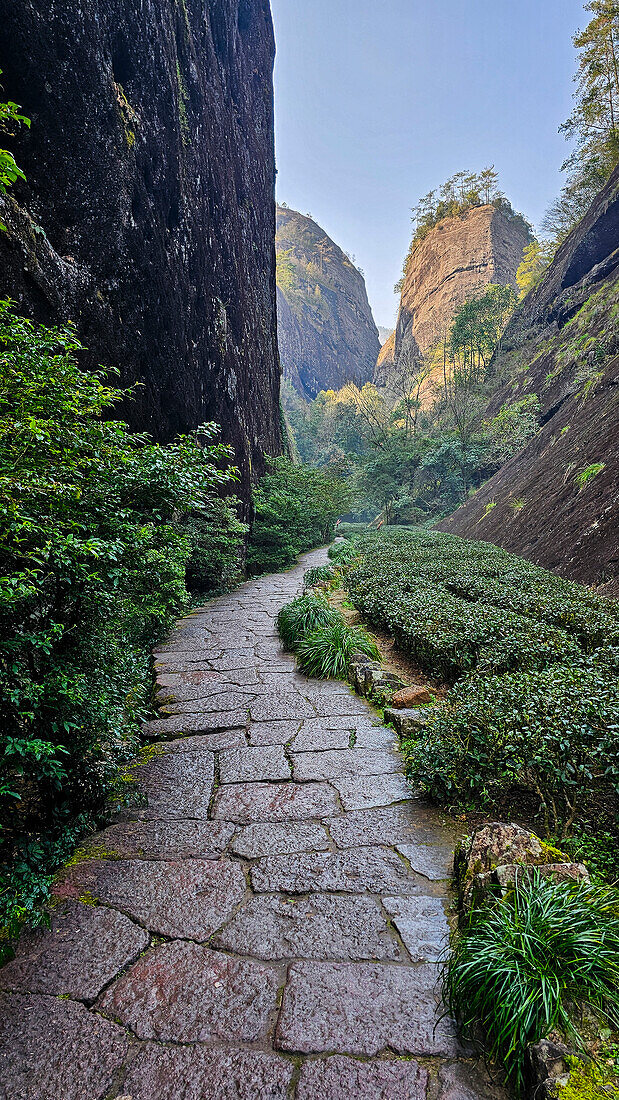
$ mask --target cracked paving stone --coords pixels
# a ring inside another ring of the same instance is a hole
[[[201,714],[207,716],[212,713],[221,713],[225,711],[235,711],[248,708],[251,702],[256,698],[255,694],[243,693],[236,691],[224,692],[211,696],[204,696],[196,700],[182,701],[173,701],[160,707],[160,713],[173,716]]]
[[[212,817],[216,819],[238,822],[242,824],[257,822],[280,821],[329,816],[339,811],[337,796],[332,787],[325,783],[298,784],[291,782],[277,783],[250,783],[224,786],[216,793]]]
[[[335,1055],[324,1060],[308,1061],[303,1063],[296,1095],[297,1100],[425,1100],[428,1077],[427,1070],[412,1060],[380,1060],[365,1062],[343,1056]]]
[[[481,1062],[467,1062],[461,1061],[441,1065],[439,1069],[439,1081],[438,1100],[500,1100],[505,1100],[505,1092],[496,1084],[490,1080],[489,1075]]]
[[[443,903],[440,898],[434,897],[419,896],[417,897],[386,897],[382,899],[384,908],[393,921],[410,955],[413,962],[437,961],[448,944],[449,929]]]
[[[250,870],[253,889],[261,893],[269,892],[302,893],[314,891],[344,891],[350,893],[391,893],[414,894],[419,893],[421,887],[418,879],[410,873],[395,853],[388,849],[366,847],[335,852],[304,853],[293,855],[271,856],[261,859]]]
[[[206,860],[214,860],[218,858],[233,836],[235,828],[232,824],[221,821],[169,819],[151,819],[146,821],[130,821],[116,824],[95,835],[84,844],[84,849],[95,857],[110,859],[152,859],[163,860],[196,858]]]
[[[297,781],[318,780],[332,780],[356,776],[375,776],[400,772],[402,767],[401,761],[391,752],[348,748],[344,750],[326,750],[315,752],[292,753],[294,777]]]
[[[397,850],[408,860],[415,871],[432,881],[440,881],[450,878],[453,868],[453,849],[442,846],[414,843],[396,844]]]
[[[175,861],[120,860],[115,862],[88,860],[72,868],[55,889],[60,898],[78,898],[87,895],[121,910],[160,935],[204,941],[230,917],[245,895],[246,883],[241,867],[231,860],[212,861],[196,859],[183,859]]]
[[[192,818],[207,818],[214,785],[214,757],[211,751],[198,752],[182,752],[157,754],[148,763],[139,765],[132,771],[141,792],[147,799],[147,806],[140,816]]]
[[[453,1026],[445,1017],[437,1023],[438,1010],[437,967],[431,963],[410,967],[391,964],[357,963],[302,962],[291,965],[276,1034],[276,1044],[280,1049],[302,1053],[332,1052],[371,1056],[389,1048],[398,1054],[454,1056],[458,1049]]]
[[[200,945],[177,941],[162,944],[145,955],[104,993],[96,1005],[100,1010],[129,1027],[139,1038],[182,1043],[209,1042],[256,1042],[266,1039],[277,1002],[277,992],[283,981],[283,973],[278,969],[245,959],[235,959]]]
[[[295,691],[283,693],[272,693],[259,697],[250,704],[250,716],[252,721],[267,721],[277,719],[301,719],[315,716],[315,710],[305,697]]]
[[[238,728],[244,728],[247,723],[247,709],[235,711],[227,711],[220,713],[177,715],[154,720],[144,723],[142,730],[144,737],[153,739],[177,737],[183,734],[198,733],[206,734]]]
[[[294,1067],[292,1063],[277,1055],[256,1050],[208,1049],[202,1047],[182,1048],[168,1048],[148,1043],[139,1052],[129,1071],[122,1090],[134,1100],[288,1100]]]
[[[244,729],[237,728],[210,733],[179,737],[169,741],[154,742],[152,746],[156,754],[168,756],[172,754],[208,751],[212,752],[245,746],[247,742]]]
[[[238,749],[232,749],[221,753],[219,757],[220,779],[222,784],[291,779],[291,773],[290,764],[281,746],[264,746],[253,748],[246,747]]]
[[[291,751],[295,753],[310,752],[326,750],[347,750],[350,746],[352,727],[344,728],[341,723],[335,729],[331,729],[318,720],[305,720],[291,745]]]
[[[296,958],[349,960],[382,959],[394,962],[403,959],[402,949],[390,933],[378,902],[374,898],[330,896],[315,894],[305,898],[251,897],[246,905],[212,941],[214,947],[267,960]]]
[[[183,710],[192,709],[184,704],[194,703],[193,712],[213,709],[217,710],[226,709],[230,706],[239,706],[244,704],[245,698],[250,699],[256,694],[254,690],[246,687],[240,690],[238,686],[219,675],[217,681],[203,684],[184,684],[180,683],[170,686],[161,684],[158,677],[157,701],[162,704],[173,703],[183,703]],[[214,707],[202,704],[213,699],[219,700]],[[230,699],[240,695],[240,702],[230,704]]]
[[[81,1000],[93,1000],[120,970],[136,959],[149,943],[149,935],[122,914],[108,909],[72,901],[52,912],[51,927],[22,933],[15,956],[0,972],[0,985],[4,990],[66,996]]]
[[[288,822],[284,823],[264,823],[248,825],[241,829],[232,844],[232,850],[238,855],[250,859],[268,855],[287,854],[298,852],[328,850],[329,844],[326,832],[323,826],[310,822]]]
[[[94,1014],[79,1003],[54,997],[11,994],[0,994],[0,1096],[6,1100],[101,1100],[109,1094],[116,1073],[124,1061],[128,1048],[128,1035],[117,1025]]]
[[[443,840],[446,848],[453,852],[453,839],[448,829],[441,829],[434,824],[431,828],[425,821],[418,823],[420,808],[410,800],[403,804],[350,811],[333,819],[328,823],[331,834],[338,847],[347,847],[373,844],[424,843]]]
[[[368,718],[368,707],[354,695],[347,692],[340,695],[315,695],[311,697],[315,707],[316,714],[320,717],[325,718],[354,716]]]
[[[343,806],[346,811],[386,805],[393,803],[411,799],[411,790],[403,775],[398,774],[375,776],[359,776],[335,779],[331,782],[340,795]]]
[[[299,724],[298,720],[278,721],[261,723],[251,722],[248,731],[249,742],[251,746],[285,745],[293,738],[297,731]]]

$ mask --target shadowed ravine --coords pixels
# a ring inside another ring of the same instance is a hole
[[[257,579],[186,617],[156,656],[164,717],[148,725],[147,734],[163,738],[134,773],[148,804],[124,812],[87,844],[87,854],[62,875],[51,931],[23,937],[16,959],[0,972],[2,990],[0,1093],[10,1100],[236,1100],[312,1100],[465,1098],[489,1095],[483,1072],[463,1052],[437,1004],[437,959],[445,944],[452,835],[409,793],[391,733],[344,683],[309,680],[296,672],[293,658],[281,652],[274,623],[277,610],[299,590],[304,569],[325,560],[324,551],[315,551],[289,573]]]

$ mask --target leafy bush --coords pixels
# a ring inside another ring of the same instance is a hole
[[[149,708],[152,686],[149,650],[186,602],[185,565],[193,549],[196,564],[209,533],[208,514],[218,513],[221,528],[226,507],[213,496],[232,476],[220,467],[230,459],[230,449],[211,443],[201,450],[189,436],[168,447],[155,446],[144,436],[131,434],[124,423],[102,418],[125,393],[106,385],[100,375],[81,371],[74,356],[81,349],[72,329],[47,329],[12,315],[8,303],[0,303],[0,574],[0,754],[0,854],[4,865],[0,885],[0,919],[11,924],[35,907],[46,888],[46,878],[66,855],[67,841],[95,815],[118,779],[118,766],[135,752],[139,722]],[[216,429],[211,424],[201,431],[212,440]]]
[[[311,568],[304,573],[303,582],[304,589],[309,589],[317,585],[330,582],[335,577],[335,571],[330,567],[326,565]]]
[[[337,565],[347,565],[354,560],[358,553],[355,542],[347,540],[333,543],[328,550],[328,558]]]
[[[375,642],[369,633],[361,627],[349,627],[339,615],[332,622],[306,635],[296,648],[300,667],[312,677],[341,679],[346,677],[350,661],[355,653],[362,653],[375,660],[380,656]]]
[[[254,494],[255,516],[248,545],[247,562],[249,571],[255,574],[276,570],[293,564],[300,553],[332,540],[336,519],[347,508],[350,498],[350,491],[344,482],[320,469],[297,466],[286,458],[272,459],[270,472],[264,476]]]
[[[538,799],[548,835],[561,835],[570,830],[575,821],[586,819],[604,787],[619,794],[619,682],[603,670],[554,665],[544,671],[489,677],[474,676],[465,678],[455,685],[444,704],[436,708],[422,737],[408,739],[403,744],[407,774],[443,806],[489,810],[499,801],[519,800],[523,788]]]
[[[489,1055],[500,1060],[512,1084],[522,1093],[524,1086],[524,1057],[527,1046],[547,1036],[556,1027],[582,1048],[583,1044],[570,1008],[575,1002],[585,1001],[613,1024],[619,1024],[619,895],[608,889],[552,883],[535,874],[522,874],[513,891],[502,902],[475,912],[462,933],[457,936],[444,976],[444,996],[450,1012],[460,1023],[465,1034],[474,1035],[479,1025],[483,1026]]]
[[[336,609],[330,606],[325,597],[312,593],[295,599],[281,608],[277,618],[277,627],[284,648],[289,651],[295,651],[307,634],[328,626],[340,618],[339,614]]]
[[[195,508],[187,517],[183,527],[190,544],[190,555],[186,565],[186,580],[189,590],[198,593],[215,593],[229,591],[243,579],[243,572],[245,549],[245,538],[249,528],[237,518],[236,509],[241,503],[234,498],[207,497],[199,508]]]

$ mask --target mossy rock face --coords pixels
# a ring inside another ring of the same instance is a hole
[[[472,835],[460,841],[455,854],[454,870],[460,908],[466,910],[476,905],[486,896],[494,881],[496,869],[507,865],[536,866],[563,863],[567,858],[557,849],[539,839],[535,834],[514,823],[490,822],[476,829]]]

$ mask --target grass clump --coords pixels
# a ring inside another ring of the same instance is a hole
[[[338,621],[340,617],[336,609],[330,606],[325,597],[316,593],[311,593],[297,598],[281,608],[277,618],[277,627],[284,648],[290,652],[294,652],[307,634],[329,626],[334,622]]]
[[[335,542],[329,547],[328,554],[329,559],[337,565],[347,565],[351,562],[358,556],[358,552],[356,542],[349,540]]]
[[[325,626],[307,634],[297,647],[297,654],[300,666],[308,675],[323,678],[342,679],[346,677],[349,663],[355,653],[362,653],[376,661],[380,655],[372,636],[363,627],[349,627],[339,615],[336,619]]]
[[[334,569],[327,565],[313,567],[306,571],[303,578],[303,586],[305,590],[309,589],[321,584],[326,584],[333,580],[335,573]]]
[[[444,996],[449,1011],[458,1021],[464,1034],[474,1036],[481,1024],[485,1035],[488,1055],[501,1061],[512,1085],[520,1095],[524,1090],[524,1060],[526,1048],[557,1028],[580,1050],[585,1045],[574,1018],[574,1004],[585,1002],[601,1017],[615,1026],[619,1021],[619,894],[607,888],[549,882],[533,872],[520,876],[512,892],[501,902],[474,912],[464,930],[458,934],[444,972]]]

